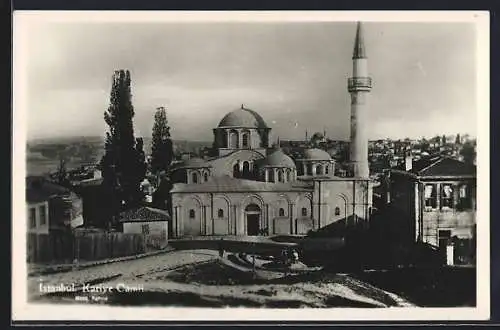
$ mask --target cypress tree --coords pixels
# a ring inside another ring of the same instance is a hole
[[[113,77],[109,108],[104,114],[105,123],[109,126],[109,130],[106,134],[105,143],[105,153],[101,161],[103,184],[107,186],[107,191],[113,192],[112,196],[108,196],[110,199],[110,207],[113,216],[117,215],[121,208],[125,208],[133,206],[141,201],[142,195],[140,191],[140,183],[143,179],[145,175],[145,165],[142,139],[135,140],[133,126],[134,108],[132,103],[130,71],[126,70],[119,70],[114,73]]]
[[[151,169],[153,173],[157,175],[163,171],[168,172],[173,158],[173,145],[170,134],[170,129],[166,115],[166,111],[164,107],[158,107],[155,115],[155,119],[152,131],[152,140]]]

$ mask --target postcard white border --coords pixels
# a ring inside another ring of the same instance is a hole
[[[16,321],[25,320],[66,320],[167,321],[225,320],[230,321],[335,321],[412,320],[419,321],[442,320],[487,320],[490,315],[490,295],[489,176],[489,13],[485,11],[458,11],[454,12],[436,11],[392,11],[386,12],[350,11],[290,11],[258,12],[254,11],[236,12],[165,12],[137,11],[133,12],[75,11],[15,11],[13,23],[13,156],[12,191],[13,195],[12,244],[12,319]],[[27,87],[25,58],[29,56],[24,43],[29,37],[26,33],[26,25],[39,21],[66,22],[174,22],[207,22],[234,21],[259,22],[358,21],[377,22],[474,22],[477,29],[477,82],[478,96],[477,177],[478,181],[477,204],[477,246],[478,250],[477,271],[477,308],[400,308],[364,309],[348,308],[326,309],[269,309],[235,308],[228,309],[155,307],[121,307],[70,305],[41,305],[27,302],[26,267],[25,202],[24,191],[26,167],[25,161],[26,137],[26,101],[23,97]]]

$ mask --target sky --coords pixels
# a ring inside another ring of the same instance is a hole
[[[28,25],[25,42],[27,52],[26,69],[27,139],[73,136],[103,136],[106,130],[103,115],[108,106],[113,72],[118,69],[127,69],[131,71],[133,103],[135,110],[134,124],[136,136],[150,136],[155,109],[160,106],[166,107],[172,138],[179,139],[212,141],[212,130],[226,113],[239,108],[241,104],[258,112],[272,129],[274,137],[295,139],[304,137],[306,132],[326,131],[329,138],[348,140],[350,127],[350,97],[347,91],[347,80],[352,74],[352,53],[356,27],[355,22],[251,22],[174,23],[37,22]],[[365,22],[364,29],[369,71],[374,83],[370,97],[368,134],[370,139],[387,138],[414,138],[456,133],[476,135],[476,45],[475,26],[471,23]]]

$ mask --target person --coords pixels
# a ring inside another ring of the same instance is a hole
[[[219,242],[219,255],[222,259],[224,257],[224,253],[223,238],[221,238]]]

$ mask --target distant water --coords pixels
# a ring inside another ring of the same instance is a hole
[[[33,161],[35,160],[28,160],[26,164],[26,176],[36,176],[45,175],[49,173],[52,173],[56,171],[59,165],[59,160],[42,160],[44,161],[39,160]],[[70,170],[75,169],[81,167],[82,165],[86,165],[89,163],[79,162],[68,162],[65,169]]]

